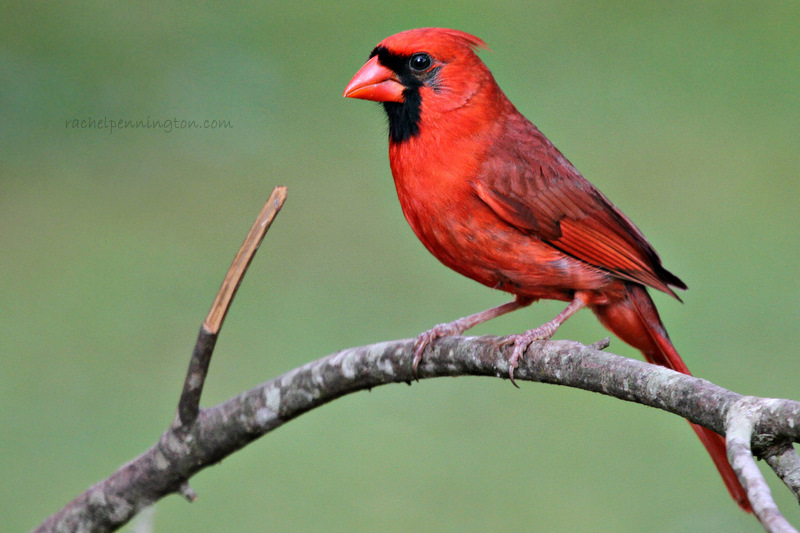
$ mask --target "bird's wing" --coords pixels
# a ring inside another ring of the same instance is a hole
[[[652,287],[677,297],[670,285],[685,289],[685,284],[663,267],[657,254],[638,228],[597,189],[583,177],[537,129],[520,115],[522,122],[511,122],[504,135],[490,147],[474,183],[478,196],[505,222],[540,239],[567,254],[587,263],[604,269],[620,277]]]

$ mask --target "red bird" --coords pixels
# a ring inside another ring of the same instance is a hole
[[[547,138],[512,105],[474,49],[486,47],[481,39],[455,29],[425,28],[400,32],[381,41],[347,86],[343,96],[382,102],[388,116],[390,165],[403,213],[423,245],[446,266],[484,285],[514,294],[514,301],[446,324],[440,324],[419,336],[415,347],[414,372],[427,345],[438,337],[460,334],[473,326],[545,298],[570,302],[564,311],[544,325],[513,337],[514,347],[509,363],[510,377],[531,341],[549,338],[569,316],[588,306],[608,329],[643,353],[648,361],[686,374],[690,373],[669,338],[646,286],[677,297],[672,288],[687,289],[685,284],[662,266],[660,258],[639,229],[571,164]],[[691,424],[714,461],[731,495],[744,510],[751,511],[746,494],[726,458],[725,439],[711,430]]]

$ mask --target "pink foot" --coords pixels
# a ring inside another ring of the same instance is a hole
[[[514,346],[512,353],[509,359],[509,377],[512,383],[515,387],[519,388],[514,379],[514,372],[518,365],[520,359],[528,348],[531,343],[538,340],[549,340],[554,334],[560,325],[553,322],[549,322],[539,327],[528,331],[521,334],[509,336],[505,342],[509,343],[513,342]]]
[[[417,375],[417,368],[422,358],[424,352],[428,345],[439,338],[447,336],[460,335],[469,328],[464,323],[466,319],[460,319],[450,323],[438,324],[431,329],[418,335],[415,341],[414,356],[412,367],[412,372],[415,380],[418,380]]]
[[[518,296],[512,301],[498,306],[448,323],[436,325],[430,330],[423,333],[418,336],[415,343],[414,356],[412,369],[415,380],[417,378],[417,369],[423,355],[425,348],[431,343],[438,338],[446,336],[460,335],[465,331],[477,325],[520,308],[530,305],[534,299]]]

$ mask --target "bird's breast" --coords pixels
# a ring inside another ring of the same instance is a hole
[[[446,266],[482,284],[516,294],[539,298],[570,300],[574,290],[605,284],[607,274],[572,258],[533,236],[505,222],[478,196],[473,181],[478,178],[477,157],[465,153],[462,158],[436,161],[436,156],[407,158],[402,151],[393,150],[390,159],[398,196],[404,215],[414,232],[427,249]]]

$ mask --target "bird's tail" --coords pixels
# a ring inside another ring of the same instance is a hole
[[[684,374],[691,375],[685,364],[672,344],[662,323],[656,308],[645,288],[639,284],[628,283],[624,300],[605,305],[593,306],[593,311],[605,326],[624,341],[642,351],[646,359],[651,363],[663,366]],[[744,511],[752,512],[746,493],[735,474],[727,459],[725,438],[713,431],[690,422],[692,427],[708,451],[732,497]]]

